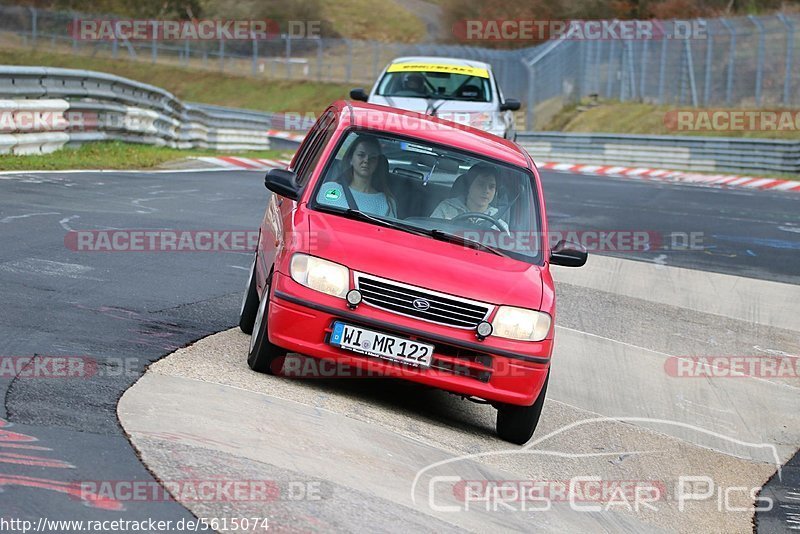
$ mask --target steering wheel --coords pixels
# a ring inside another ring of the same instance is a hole
[[[491,225],[498,229],[499,231],[504,232],[510,235],[509,229],[503,227],[499,220],[485,213],[475,212],[465,212],[451,219],[452,222],[455,222],[466,219],[472,219],[477,218],[482,219],[491,223]]]

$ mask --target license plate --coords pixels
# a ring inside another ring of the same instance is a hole
[[[371,356],[422,367],[430,367],[434,346],[429,344],[421,343],[370,330],[336,321],[333,325],[333,329],[329,344],[348,350]]]

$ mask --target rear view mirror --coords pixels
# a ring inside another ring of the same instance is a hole
[[[586,249],[581,245],[577,243],[560,240],[551,251],[550,261],[553,265],[557,265],[571,267],[581,267],[586,263],[588,256]]]
[[[521,103],[516,99],[508,98],[500,106],[500,111],[517,111],[521,108]]]
[[[360,101],[367,102],[368,96],[364,89],[360,88],[355,88],[350,91],[350,98],[354,100]]]
[[[299,197],[300,186],[297,183],[297,178],[295,173],[289,170],[276,168],[269,171],[265,177],[265,187],[276,194],[296,201]]]

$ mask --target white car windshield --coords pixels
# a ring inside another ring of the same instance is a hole
[[[410,97],[465,101],[472,102],[492,102],[491,84],[489,78],[483,76],[445,72],[403,72],[387,72],[378,85],[377,94],[386,97]]]
[[[541,262],[541,230],[537,196],[532,174],[526,169],[489,160],[477,155],[430,144],[426,142],[361,131],[352,131],[346,136],[330,161],[312,196],[311,207],[353,216],[358,214],[368,223],[384,224],[393,223],[401,229],[459,243],[469,246],[477,243],[481,248],[536,264]]]

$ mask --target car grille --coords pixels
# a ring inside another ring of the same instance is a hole
[[[421,288],[367,275],[356,274],[356,286],[362,294],[363,302],[378,308],[399,314],[435,323],[466,329],[473,329],[488,316],[492,309],[491,305],[447,295]],[[423,309],[424,305],[421,301],[427,302],[428,307]]]

